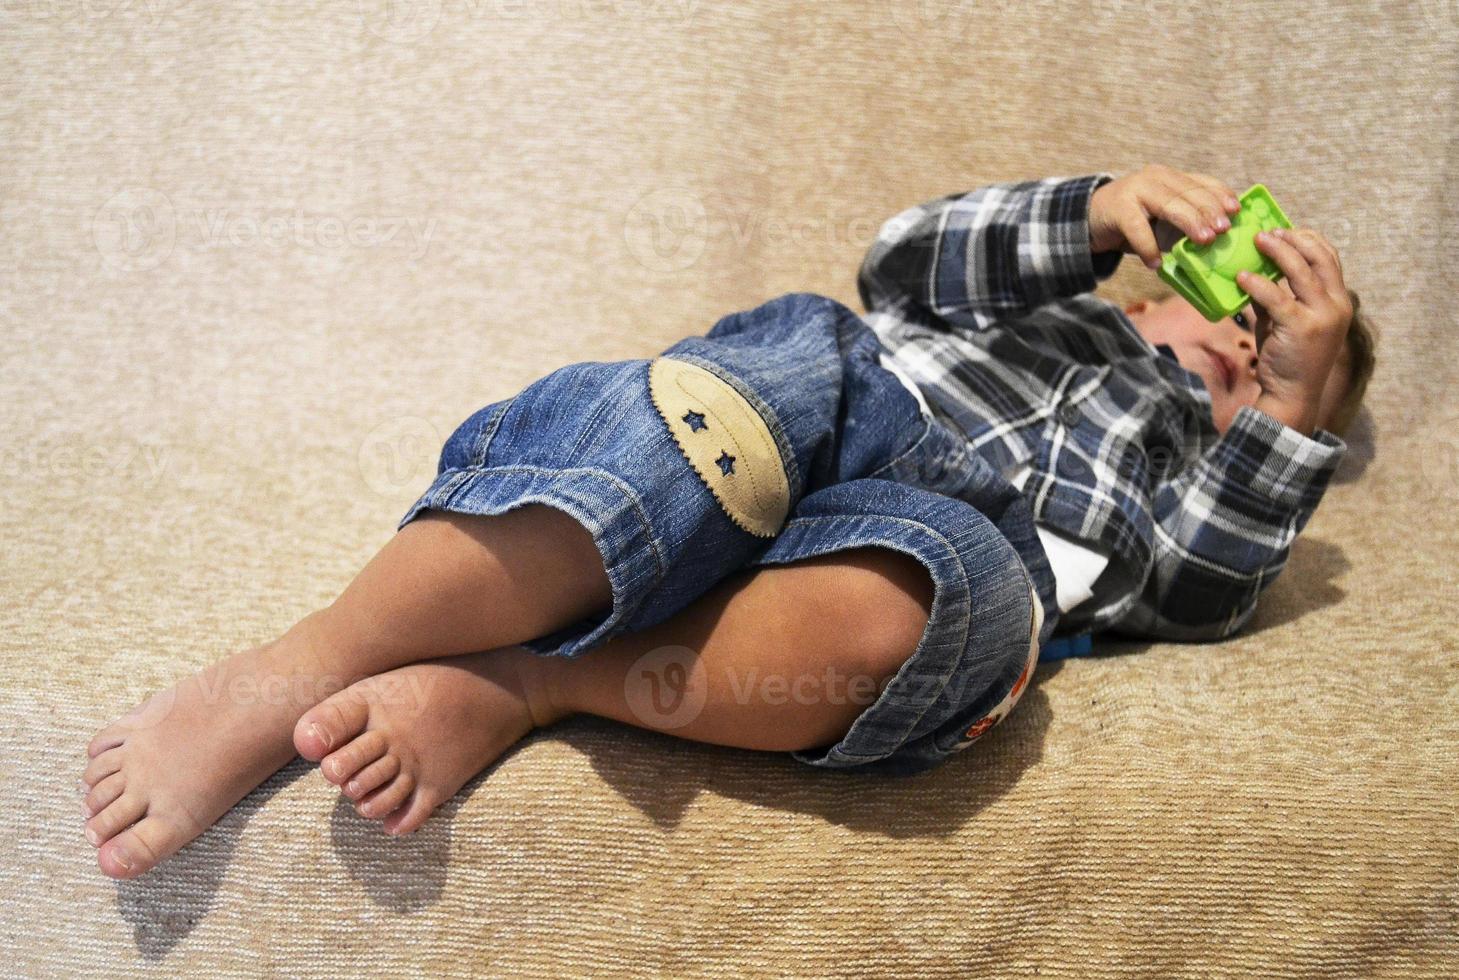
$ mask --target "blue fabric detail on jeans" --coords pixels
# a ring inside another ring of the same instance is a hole
[[[871,545],[890,547],[913,556],[929,569],[935,588],[933,613],[918,649],[836,745],[794,756],[820,767],[909,772],[933,766],[964,745],[966,728],[1013,689],[1028,657],[1033,596],[1044,610],[1039,642],[1049,639],[1057,622],[1053,580],[1024,497],[941,420],[924,413],[913,394],[879,362],[880,341],[854,312],[828,297],[797,292],[722,318],[705,335],[683,338],[661,354],[694,363],[724,379],[760,414],[777,446],[791,492],[786,524],[774,539],[753,536],[732,521],[678,448],[648,394],[648,359],[569,364],[472,415],[446,440],[436,480],[401,520],[402,526],[428,508],[468,514],[497,514],[532,501],[558,507],[585,525],[599,550],[612,588],[612,609],[522,645],[542,655],[581,656],[622,631],[645,629],[672,616],[734,570]]]
[[[1065,637],[1056,637],[1045,643],[1040,652],[1039,658],[1040,662],[1047,662],[1081,656],[1088,656],[1093,654],[1092,639],[1091,634],[1079,634]]]

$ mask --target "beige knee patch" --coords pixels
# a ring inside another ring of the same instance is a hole
[[[777,445],[765,420],[735,388],[714,373],[695,364],[667,357],[653,359],[649,369],[650,397],[685,457],[727,514],[738,526],[756,536],[773,537],[779,532],[787,516],[790,500],[789,483]]]

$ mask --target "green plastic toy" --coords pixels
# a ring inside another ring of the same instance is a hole
[[[1263,185],[1257,183],[1240,196],[1241,210],[1231,218],[1231,228],[1206,245],[1198,245],[1183,237],[1162,259],[1158,275],[1209,320],[1215,322],[1238,312],[1250,302],[1250,296],[1235,283],[1236,275],[1244,269],[1275,281],[1282,276],[1279,266],[1257,249],[1254,239],[1257,232],[1277,228],[1292,228],[1291,223]]]

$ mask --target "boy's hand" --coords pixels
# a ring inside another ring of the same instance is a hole
[[[1230,227],[1229,215],[1240,211],[1240,203],[1232,188],[1212,176],[1179,172],[1163,165],[1151,165],[1101,186],[1091,196],[1088,222],[1092,254],[1117,250],[1135,254],[1152,270],[1160,266],[1162,239],[1169,238],[1168,246],[1184,235],[1199,244],[1208,244]],[[1169,234],[1172,226],[1180,233]]]
[[[1257,316],[1256,331],[1258,354],[1257,377],[1263,392],[1254,407],[1309,436],[1317,425],[1322,392],[1343,347],[1353,312],[1336,249],[1319,233],[1310,229],[1278,229],[1256,235],[1257,248],[1277,263],[1286,279],[1279,283],[1248,272],[1238,273],[1237,284],[1251,296]]]

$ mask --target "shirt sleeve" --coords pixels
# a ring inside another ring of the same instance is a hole
[[[996,321],[1017,316],[1047,302],[1092,291],[1099,281],[1113,274],[1123,254],[1116,252],[1091,255],[1088,221],[1090,199],[1095,189],[1114,178],[1108,174],[991,185],[968,193],[948,196],[911,208],[886,221],[861,265],[857,286],[868,312],[914,304],[955,326],[982,331]]]
[[[1310,519],[1346,449],[1344,441],[1321,428],[1310,438],[1249,406],[1242,406],[1224,436],[1193,466],[1157,487],[1154,496],[1154,561],[1138,602],[1112,627],[1116,632],[1145,637],[1180,640],[1220,639],[1236,632],[1253,614],[1259,593],[1275,579],[1284,566],[1293,540]]]

